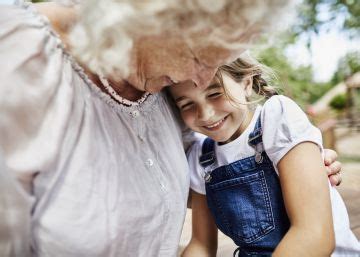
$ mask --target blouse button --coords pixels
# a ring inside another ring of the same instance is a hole
[[[152,159],[147,159],[146,161],[146,165],[149,167],[153,166],[154,163]]]
[[[140,114],[138,110],[133,110],[135,111],[130,112],[130,115],[134,118],[138,117]]]
[[[145,139],[142,135],[138,135],[138,137],[142,143],[143,141],[144,143]]]

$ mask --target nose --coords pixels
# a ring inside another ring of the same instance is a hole
[[[204,104],[199,105],[197,111],[198,120],[202,122],[206,122],[210,120],[211,120],[212,116],[214,116],[215,112],[214,109],[211,104],[207,103],[202,103]]]

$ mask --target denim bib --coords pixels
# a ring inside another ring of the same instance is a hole
[[[216,162],[216,157],[214,149],[215,143],[212,139],[206,138],[202,146],[202,154],[199,159],[201,165],[205,170],[205,181],[206,195],[208,206],[219,229],[233,240],[238,247],[234,252],[234,256],[242,257],[247,256],[270,256],[289,228],[289,220],[285,208],[278,176],[271,161],[263,149],[261,120],[259,116],[254,129],[249,136],[248,144],[254,148],[256,153],[254,156],[239,160],[229,164],[212,169]]]

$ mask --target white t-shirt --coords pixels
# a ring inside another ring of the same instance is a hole
[[[241,135],[236,139],[228,144],[222,145],[215,144],[216,162],[215,167],[226,165],[238,160],[255,155],[255,151],[248,143],[249,134],[253,131],[257,120],[261,114],[262,134],[264,148],[269,158],[272,162],[277,173],[277,164],[290,149],[302,142],[312,142],[318,145],[321,151],[323,151],[321,131],[311,124],[306,115],[297,104],[290,99],[284,96],[273,96],[262,106],[258,106],[249,125]],[[342,199],[336,189],[329,184],[332,204],[334,224],[336,239],[336,250],[332,256],[360,256],[360,246],[358,241],[350,230],[349,221],[347,211]],[[188,151],[188,160],[191,172],[190,180],[191,188],[195,191],[201,194],[205,194],[204,170],[199,163],[199,158],[201,154],[202,144],[205,138],[201,137]]]

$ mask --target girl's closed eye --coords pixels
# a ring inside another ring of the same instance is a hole
[[[208,94],[208,96],[206,97],[211,98],[216,98],[223,95],[223,93],[221,92],[216,92]]]
[[[224,94],[223,89],[222,87],[216,86],[210,86],[212,87],[216,87],[214,88],[213,88],[207,93],[207,97],[210,98],[216,98],[223,95]]]
[[[178,109],[179,107],[180,111],[185,111],[191,108],[194,104],[193,102],[185,102],[183,103],[179,103],[178,105]]]

